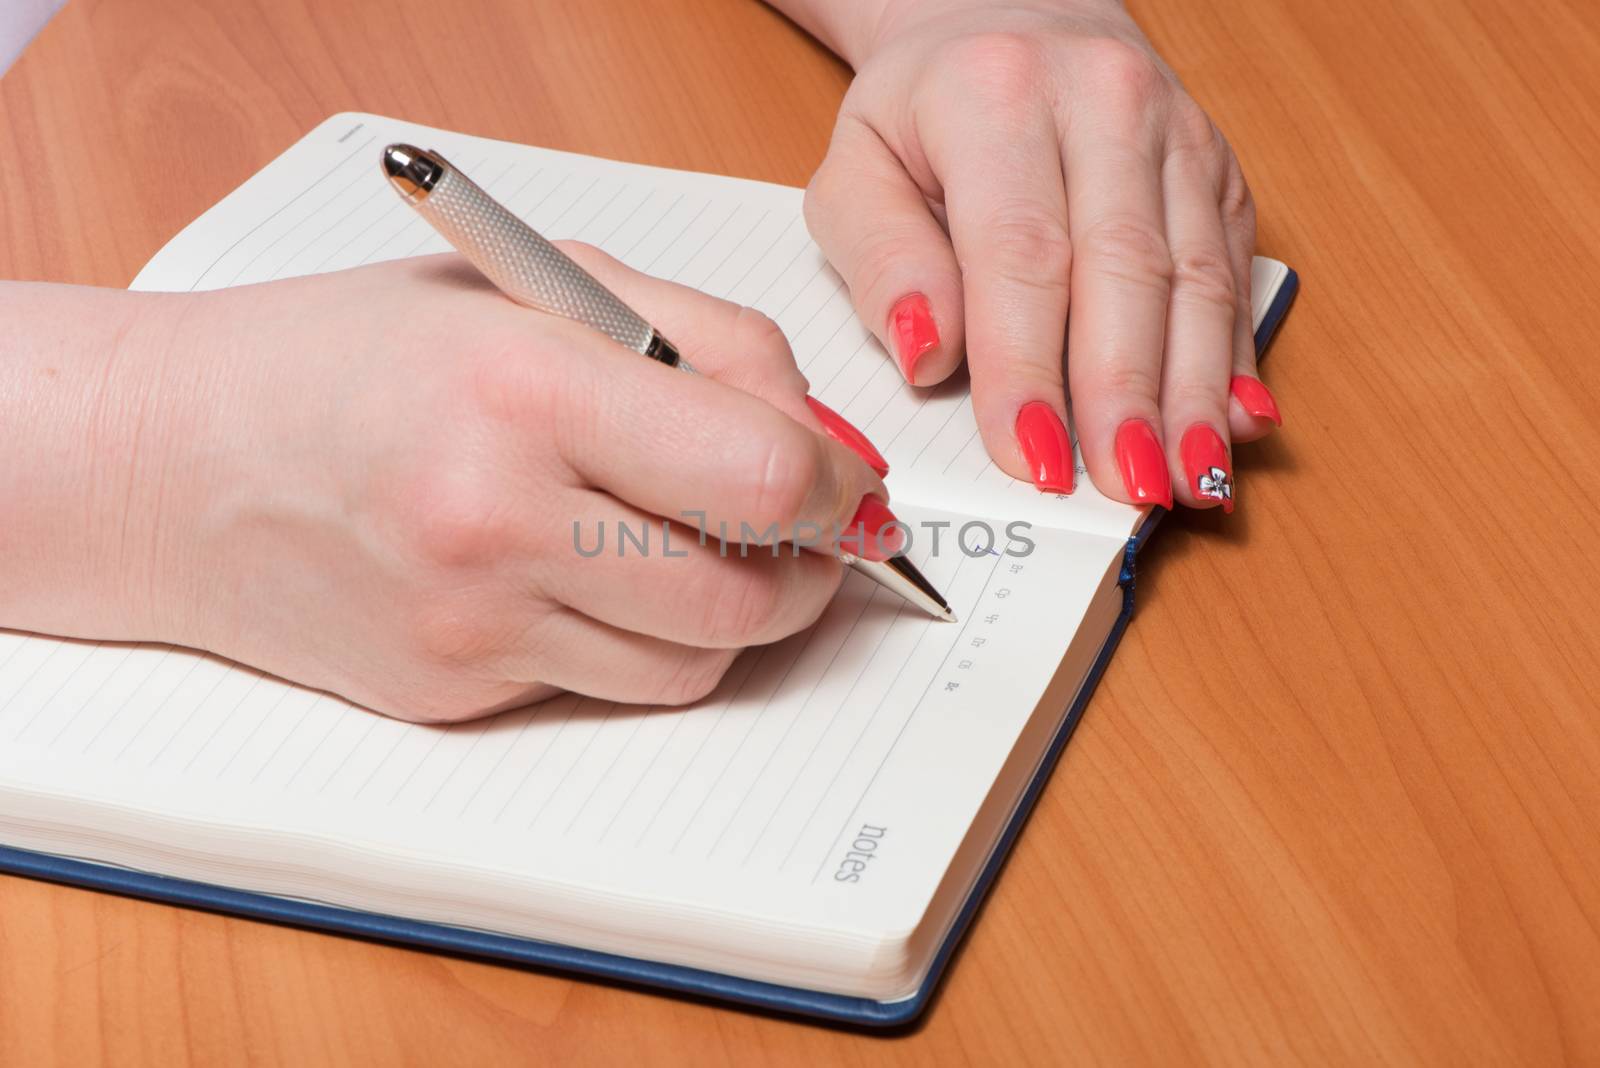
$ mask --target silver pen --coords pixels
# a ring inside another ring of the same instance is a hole
[[[383,150],[382,168],[393,186],[412,207],[510,299],[526,306],[586,324],[632,350],[671,367],[694,373],[674,345],[590,274],[436,153],[400,143]],[[878,563],[841,552],[845,563],[940,620],[954,621],[956,617],[941,594],[903,554]]]

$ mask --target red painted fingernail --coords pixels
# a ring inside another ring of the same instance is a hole
[[[1173,505],[1171,481],[1166,459],[1160,442],[1151,424],[1146,420],[1136,418],[1125,421],[1119,428],[1115,437],[1115,452],[1126,491],[1136,504],[1158,504],[1170,509]]]
[[[1274,398],[1266,386],[1257,378],[1245,375],[1234,375],[1230,384],[1230,391],[1248,414],[1254,417],[1270,419],[1275,425],[1282,426],[1282,419]]]
[[[868,494],[861,501],[856,512],[840,538],[840,546],[843,551],[870,561],[883,561],[899,554],[905,544],[905,530],[884,501]]]
[[[1036,400],[1020,408],[1015,424],[1015,432],[1025,461],[1028,465],[1036,487],[1045,492],[1069,494],[1073,491],[1074,471],[1071,440],[1062,419],[1048,403]]]
[[[1206,423],[1197,423],[1189,428],[1181,439],[1179,453],[1190,488],[1198,498],[1220,501],[1225,512],[1230,514],[1234,506],[1231,466],[1226,447],[1217,431]]]
[[[896,340],[898,358],[906,381],[914,383],[916,366],[920,358],[939,344],[939,334],[927,298],[918,292],[902,298],[890,312],[890,324]]]
[[[804,400],[823,425],[830,437],[854,451],[882,478],[887,476],[889,467],[885,459],[860,430],[838,413],[809,394]]]

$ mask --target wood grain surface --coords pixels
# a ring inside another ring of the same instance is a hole
[[[245,922],[15,879],[0,879],[0,1062],[250,1062],[1021,1063],[1600,1063],[1600,578],[1594,561],[1600,377],[1600,8],[1593,0],[1136,0],[1134,13],[1237,147],[1261,207],[1261,249],[1299,268],[1305,288],[1264,371],[1286,414],[1284,431],[1240,452],[1238,511],[1169,518],[1147,554],[1136,621],[923,1026],[893,1038],[870,1037],[603,985]],[[821,154],[849,73],[789,24],[752,0],[211,0],[73,0],[0,86],[0,276],[120,286],[183,225],[334,110],[364,109],[514,141],[803,185]]]

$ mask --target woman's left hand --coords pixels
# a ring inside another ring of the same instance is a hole
[[[1069,383],[1084,463],[1101,493],[1129,502],[1232,507],[1230,442],[1260,438],[1278,419],[1270,396],[1256,378],[1249,289],[1255,223],[1251,197],[1229,144],[1116,2],[1105,0],[899,0],[843,5],[823,0],[776,0],[853,64],[858,74],[844,101],[828,153],[807,192],[807,219],[813,234],[847,283],[858,311],[916,386],[940,382],[967,356],[978,423],[989,454],[1004,471],[1057,493],[1073,488],[1072,458],[1063,424]]]

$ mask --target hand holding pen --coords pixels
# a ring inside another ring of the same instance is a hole
[[[676,345],[599,280],[503,206],[437,154],[406,145],[390,145],[383,153],[383,168],[394,186],[413,207],[508,297],[531,308],[583,324],[633,352],[668,368],[693,372]],[[848,524],[820,531],[848,564],[935,618],[954,620],[954,614],[937,590],[899,550],[905,539],[883,499],[874,493],[862,497]],[[856,451],[880,475],[887,472],[881,457],[859,432],[814,399],[805,398],[831,435]],[[801,535],[798,525],[780,529],[780,540],[799,543],[808,535],[813,549],[818,534]]]

